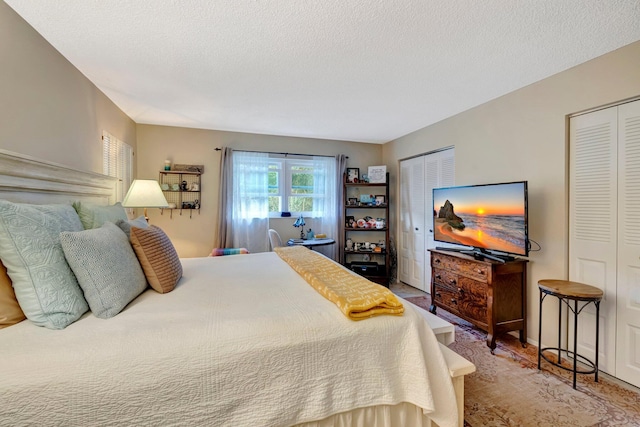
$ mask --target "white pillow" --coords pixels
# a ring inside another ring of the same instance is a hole
[[[63,329],[76,320],[89,309],[74,275],[66,261],[60,243],[59,236],[62,231],[81,231],[83,227],[75,210],[71,205],[40,205],[18,204],[0,200],[0,256],[12,281],[17,300],[26,317],[36,325],[54,329]]]
[[[114,223],[126,234],[128,239],[130,237],[131,227],[135,227],[143,229],[148,228],[149,224],[144,216],[140,216],[134,219],[125,221],[120,219]]]
[[[85,202],[75,202],[73,206],[77,213],[83,225],[84,229],[92,229],[101,227],[107,220],[114,223],[119,220],[127,220],[128,218],[124,209],[119,202],[113,205],[106,206],[93,204]]]
[[[147,287],[147,281],[136,256],[126,235],[121,229],[111,222],[106,222],[100,228],[76,232],[60,232],[60,240],[66,258],[76,276],[91,310],[96,317],[103,318],[110,318],[117,314]]]

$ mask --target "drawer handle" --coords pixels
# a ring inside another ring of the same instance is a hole
[[[464,293],[464,289],[463,289],[459,287],[458,290],[459,293],[462,294]]]
[[[434,261],[437,265],[438,263],[439,265],[440,261],[439,259],[435,259]]]
[[[439,280],[441,279],[441,275],[438,274],[434,277]]]
[[[485,274],[484,270],[478,269],[476,269],[476,272],[479,274]]]
[[[450,278],[449,283],[454,285],[456,284],[456,280],[455,279],[451,279]]]
[[[441,294],[439,292],[435,292],[437,293],[435,294],[437,298],[441,298]]]
[[[452,304],[457,304],[457,300],[454,298],[452,298],[451,301]]]

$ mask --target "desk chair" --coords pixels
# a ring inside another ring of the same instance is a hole
[[[280,237],[277,231],[273,229],[269,229],[268,232],[271,249],[272,252],[276,247],[282,247],[283,245]]]

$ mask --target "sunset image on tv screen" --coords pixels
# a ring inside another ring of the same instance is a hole
[[[434,237],[436,241],[452,243],[500,252],[523,255],[527,255],[526,216],[526,182],[511,183],[477,186],[444,188],[433,190],[434,204]]]

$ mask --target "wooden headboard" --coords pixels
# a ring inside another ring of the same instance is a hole
[[[114,203],[116,186],[119,179],[100,174],[73,169],[63,165],[38,159],[25,155],[4,150],[0,150],[0,199],[9,200],[15,202],[40,204],[57,203],[71,203],[78,200],[106,205]]]

